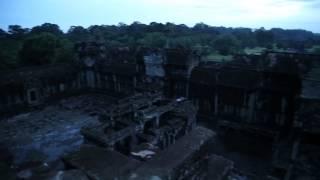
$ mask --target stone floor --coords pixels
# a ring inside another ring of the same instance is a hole
[[[73,97],[62,100],[54,104],[48,106],[40,110],[22,114],[9,118],[0,122],[0,143],[5,145],[13,154],[15,163],[19,164],[30,161],[40,161],[44,162],[48,161],[52,161],[69,152],[78,149],[83,142],[83,138],[80,133],[80,129],[85,126],[95,125],[99,123],[97,114],[105,108],[109,106],[113,103],[112,99],[103,95],[82,95],[84,96]]]

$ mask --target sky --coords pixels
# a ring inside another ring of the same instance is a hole
[[[170,22],[177,24],[184,24],[191,26],[200,22],[213,26],[242,27],[258,28],[263,27],[267,29],[278,27],[286,29],[304,29],[320,33],[320,0],[0,0],[0,28],[7,29],[8,25],[17,24],[27,28],[42,24],[46,22],[58,24],[62,30],[67,31],[71,25],[80,25],[86,27],[93,25],[116,25],[120,22],[130,24],[135,21],[148,24],[151,22],[159,22],[163,23]]]

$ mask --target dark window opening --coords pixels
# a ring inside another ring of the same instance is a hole
[[[30,100],[32,101],[36,101],[37,100],[36,93],[35,91],[30,91]]]

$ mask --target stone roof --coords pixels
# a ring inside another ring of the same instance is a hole
[[[198,126],[192,131],[188,134],[180,139],[174,144],[169,147],[165,150],[160,152],[152,159],[143,164],[136,172],[134,172],[138,179],[142,179],[148,177],[156,176],[161,177],[166,177],[173,173],[175,169],[184,163],[187,159],[191,157],[194,152],[200,149],[203,144],[212,138],[215,134],[214,132],[206,128]]]
[[[192,72],[191,75],[191,82],[203,84],[209,85],[213,85],[216,84],[216,74],[217,74],[215,69],[214,68],[206,67],[195,67]]]
[[[320,57],[320,55],[318,54],[309,53],[305,52],[301,52],[289,51],[281,51],[269,50],[265,52],[265,54],[269,54],[272,53],[282,55],[286,55],[301,56],[305,56],[316,57]]]
[[[320,61],[316,62],[316,61],[312,63],[312,67],[304,76],[302,83],[302,92],[301,97],[309,99],[320,99]]]
[[[298,75],[282,74],[272,73],[270,74],[268,73],[264,74],[268,77],[264,78],[263,85],[263,87],[262,85],[264,91],[269,91],[274,92],[283,93],[286,95],[291,95],[288,93],[295,94],[300,94],[301,88],[301,80]]]
[[[69,165],[76,168],[81,170],[86,173],[89,178],[93,180],[113,180],[120,177],[130,173],[134,169],[141,163],[133,159],[127,157],[115,151],[112,151],[94,146],[84,145],[79,151],[64,157],[64,161]]]
[[[262,76],[263,75],[260,71],[252,69],[249,69],[241,67],[237,67],[226,65],[221,67],[212,66],[214,67],[206,66],[202,66],[194,68],[191,75],[191,82],[196,83],[215,86],[215,85],[245,89],[251,89],[256,87],[259,86],[259,82],[261,82]]]
[[[134,75],[138,73],[136,70],[136,64],[130,63],[110,63],[112,64],[107,64],[100,66],[97,67],[101,72],[114,74],[123,75],[127,75],[129,76]]]
[[[320,100],[320,81],[310,80],[303,80],[302,85],[303,88],[302,89],[301,97],[303,98],[310,99],[315,99]]]
[[[230,171],[234,168],[234,163],[231,161],[220,156],[215,155],[211,155],[209,159],[208,168],[208,179],[213,180],[220,180],[226,177]]]
[[[22,68],[18,69],[14,71],[6,72],[0,72],[0,86],[16,85],[20,85],[25,83],[26,82],[30,79],[45,80],[50,82],[51,81],[61,81],[65,80],[66,82],[70,77],[71,79],[72,75],[77,73],[79,69],[78,65],[70,64],[54,64],[56,65],[37,66]]]
[[[180,65],[184,65],[188,64],[193,55],[193,52],[191,50],[183,49],[165,49],[166,59],[166,64]]]
[[[263,75],[259,72],[254,70],[250,70],[239,68],[229,68],[228,67],[221,69],[221,70],[218,76],[218,81],[217,83],[222,86],[225,86],[239,88],[248,89],[257,87],[259,82],[261,81],[261,75]]]

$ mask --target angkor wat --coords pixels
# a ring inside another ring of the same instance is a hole
[[[307,53],[266,51],[259,55],[237,54],[232,61],[208,61],[196,51],[184,48],[107,48],[105,44],[94,41],[76,43],[77,58],[75,62],[22,68],[7,72],[2,72],[0,76],[0,110],[2,115],[0,136],[2,145],[1,155],[2,165],[7,179],[48,179],[53,178],[76,179],[191,179],[278,179],[319,178],[319,140],[320,126],[319,111],[320,106],[319,81],[320,56]]]

